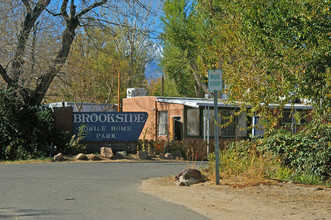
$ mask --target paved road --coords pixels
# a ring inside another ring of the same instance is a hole
[[[195,219],[208,219],[182,206],[164,201],[158,198],[140,192],[137,188],[141,180],[151,177],[174,175],[186,167],[186,163],[176,162],[168,162],[144,163],[140,162],[122,163],[98,163],[55,163],[33,164],[4,164],[0,165],[0,219],[96,219],[186,219],[190,220]]]

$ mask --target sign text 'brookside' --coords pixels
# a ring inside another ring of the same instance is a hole
[[[136,141],[139,137],[147,119],[148,115],[146,112],[84,112],[80,113],[78,112],[73,113],[73,117],[74,133],[78,133],[80,126],[87,134],[83,141]]]

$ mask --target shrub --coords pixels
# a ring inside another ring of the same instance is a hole
[[[5,160],[28,159],[46,156],[49,150],[49,146],[51,142],[57,139],[56,136],[60,133],[55,130],[53,120],[53,114],[51,110],[42,106],[34,106],[24,105],[12,90],[8,89],[0,89],[0,159]]]
[[[274,133],[264,140],[262,147],[265,150],[271,152],[275,155],[279,156],[282,160],[283,166],[298,170],[298,172],[320,177],[327,178],[329,177],[331,170],[331,125],[323,123],[313,123],[296,135],[282,130]]]
[[[264,154],[258,150],[257,146],[258,146],[255,142],[245,141],[235,142],[228,145],[226,149],[220,150],[219,159],[220,179],[229,179],[236,178],[236,184],[255,185],[260,183],[266,181],[267,178],[272,178],[276,173],[280,173],[282,168],[281,168],[277,157],[274,157],[270,154]],[[208,168],[209,176],[213,176],[215,172],[215,154],[213,153],[208,155]]]
[[[84,130],[84,126],[80,126],[82,127],[79,127],[79,131],[77,135],[73,135],[70,140],[66,145],[65,149],[62,150],[63,153],[68,155],[72,155],[80,153],[84,153],[86,150],[86,145],[82,144],[81,142],[85,137],[87,134],[86,130],[85,132]]]
[[[177,141],[172,141],[170,144],[170,153],[174,155],[175,156],[179,153],[180,153],[183,159],[187,160],[187,152],[185,147],[184,146],[183,142]]]

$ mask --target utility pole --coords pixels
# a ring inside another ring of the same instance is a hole
[[[118,112],[121,112],[121,99],[120,92],[121,86],[120,81],[121,77],[120,76],[120,72],[118,72]]]
[[[164,96],[164,76],[162,73],[161,80],[161,96]]]

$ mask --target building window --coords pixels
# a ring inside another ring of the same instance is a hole
[[[168,112],[166,111],[159,111],[158,114],[158,135],[167,135],[168,119]]]
[[[291,111],[283,111],[282,123],[283,125],[287,125],[292,124],[292,115]]]
[[[237,117],[233,115],[234,111],[232,110],[221,110],[219,114],[221,115],[221,127],[220,129],[221,133],[221,137],[232,137],[236,135],[236,123]]]
[[[281,123],[283,126],[290,125],[293,123],[295,125],[302,125],[307,123],[307,112],[303,111],[294,111],[284,110],[282,114],[283,114],[283,116],[281,122]]]
[[[248,136],[247,129],[247,113],[245,112],[241,112],[238,117],[237,130],[237,136],[240,137],[246,137]]]
[[[187,135],[190,136],[199,136],[200,134],[200,113],[199,115],[200,111],[199,109],[188,108],[190,109],[187,109]]]
[[[218,114],[218,118],[219,116],[218,122],[220,122],[221,127],[219,127],[219,135],[222,137],[247,137],[247,116],[246,112],[242,112],[238,115],[236,115],[234,110],[232,109],[219,109]],[[211,108],[211,110],[203,110],[203,112],[207,119],[208,115],[209,115],[209,134],[210,136],[214,136],[214,127],[215,123],[214,118],[214,112]]]
[[[264,135],[264,130],[265,130],[263,126],[260,122],[261,120],[260,116],[254,116],[253,119],[252,124],[253,122],[253,126],[252,133],[253,137],[260,138],[262,138]]]
[[[206,132],[205,130],[206,134],[206,136],[209,132],[209,136],[213,136],[215,135],[214,132],[215,123],[214,116],[214,111],[215,110],[207,108],[209,109],[203,109],[203,111],[204,119],[202,120],[207,120],[205,124],[204,122],[204,126],[206,126]]]

